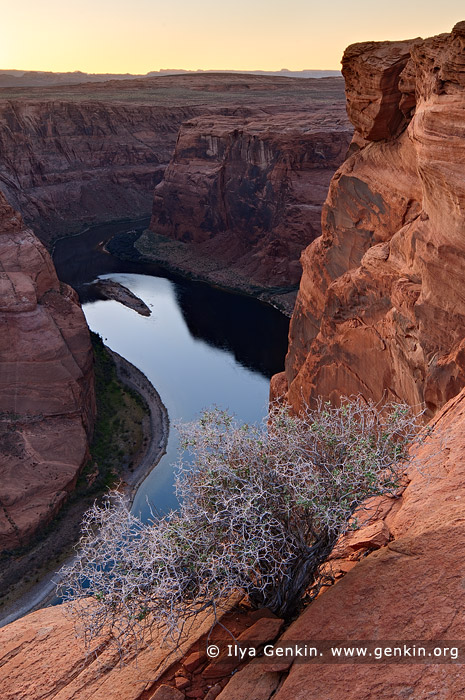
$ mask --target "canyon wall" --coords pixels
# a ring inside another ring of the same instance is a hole
[[[80,229],[83,225],[128,217],[147,216],[151,209],[154,187],[160,180],[172,154],[180,124],[197,113],[194,107],[168,107],[145,104],[121,104],[110,102],[91,102],[78,95],[71,99],[32,100],[26,98],[7,100],[0,95],[0,186],[12,204],[46,243],[54,236]]]
[[[151,231],[192,245],[195,256],[201,255],[218,261],[218,267],[236,271],[238,275],[263,285],[288,287],[298,284],[301,274],[300,253],[320,232],[321,209],[331,177],[346,155],[352,133],[342,101],[338,103],[314,103],[311,108],[294,107],[280,108],[280,112],[260,109],[248,117],[231,116],[200,117],[184,123],[181,128],[173,157],[160,183],[155,190]]]
[[[25,227],[21,218],[10,206],[0,191],[0,526],[0,551],[19,547],[27,543],[38,529],[55,515],[76,483],[77,476],[88,457],[88,443],[92,433],[95,410],[93,378],[93,357],[88,329],[75,292],[68,286],[59,282],[50,256],[31,230]]]
[[[285,374],[273,378],[272,395],[286,393],[295,410],[317,394],[336,400],[342,394],[360,393],[374,399],[400,399],[414,405],[424,401],[431,415],[465,385],[465,299],[462,291],[465,281],[465,22],[460,22],[450,33],[424,40],[357,44],[348,48],[343,56],[348,112],[356,131],[349,156],[332,180],[322,217],[323,234],[302,255],[303,275],[291,327]]]
[[[182,218],[189,215],[193,199],[197,207],[192,225],[198,230],[212,225],[212,236],[231,227],[238,232],[238,243],[251,249],[262,232],[268,234],[263,246],[276,249],[277,263],[283,276],[288,254],[295,260],[290,266],[295,284],[299,252],[319,231],[320,211],[330,177],[344,157],[351,130],[345,111],[342,78],[305,79],[234,74],[191,74],[105,82],[22,88],[0,88],[0,186],[10,201],[44,242],[81,229],[83,225],[150,215],[154,191],[172,158],[181,124],[190,123],[182,131],[167,180],[157,193],[154,212],[158,213],[163,232],[176,236]],[[228,142],[236,130],[235,144],[226,155],[222,175],[219,160],[204,147],[214,131]],[[271,153],[272,162],[260,162],[264,152]],[[245,228],[245,217],[253,219],[253,227]],[[212,166],[216,160],[218,178],[214,181]],[[223,202],[225,184],[232,194]],[[194,126],[190,120],[205,116]],[[186,167],[186,159],[192,159],[192,168]],[[244,151],[250,147],[253,152],[248,157]],[[269,233],[278,228],[273,240]],[[224,242],[217,248],[224,252]]]

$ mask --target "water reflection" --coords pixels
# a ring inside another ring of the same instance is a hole
[[[288,319],[273,308],[252,298],[224,291],[203,283],[191,281],[169,272],[154,264],[124,261],[106,252],[104,246],[114,234],[127,229],[128,224],[103,224],[76,237],[61,240],[55,245],[54,262],[60,279],[75,287],[83,304],[101,299],[101,295],[94,289],[91,283],[97,276],[112,273],[136,273],[170,280],[190,335],[211,345],[231,352],[241,365],[269,377],[282,370],[287,347]]]
[[[53,255],[59,278],[75,287],[80,296],[89,326],[103,337],[106,343],[140,369],[158,390],[169,414],[171,425],[167,454],[140,487],[132,509],[145,520],[150,514],[147,498],[156,509],[165,511],[177,505],[173,490],[173,465],[178,457],[178,439],[173,423],[197,418],[201,410],[214,404],[230,410],[241,420],[249,422],[260,421],[266,412],[271,374],[282,371],[287,344],[288,319],[271,307],[254,299],[224,291],[203,283],[190,281],[152,264],[124,261],[106,252],[105,245],[116,233],[135,228],[141,230],[147,225],[147,220],[137,223],[109,224],[95,227],[78,236],[57,242]],[[144,317],[114,301],[100,299],[92,284],[97,276],[110,278],[128,287],[152,309],[152,316]]]
[[[270,382],[263,372],[251,369],[236,359],[236,353],[224,347],[220,348],[192,333],[185,319],[179,299],[181,295],[174,282],[158,277],[130,274],[117,274],[105,276],[126,285],[152,309],[152,316],[144,317],[114,301],[98,301],[84,305],[84,311],[91,329],[101,334],[107,344],[143,371],[157,389],[168,410],[171,423],[191,420],[197,417],[202,409],[215,404],[228,409],[246,422],[257,422],[265,415]],[[167,453],[140,487],[132,510],[146,520],[150,512],[147,500],[158,510],[164,511],[177,505],[173,490],[173,465],[178,457],[178,433],[171,427]],[[216,322],[213,314],[211,322]]]

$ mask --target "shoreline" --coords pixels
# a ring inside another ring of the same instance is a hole
[[[194,249],[185,250],[179,255],[184,243],[150,232],[164,250],[157,253],[153,250],[149,251],[141,250],[135,245],[140,242],[144,243],[150,220],[150,214],[132,219],[120,219],[86,225],[78,231],[62,235],[52,241],[50,246],[52,258],[56,244],[60,241],[77,237],[92,230],[103,226],[128,228],[128,230],[118,231],[109,235],[108,240],[102,242],[102,250],[120,260],[133,263],[154,264],[178,277],[197,282],[201,282],[225,291],[255,299],[274,308],[288,318],[292,316],[297,296],[299,285],[284,288],[273,288],[250,282],[245,275],[231,274],[227,264],[223,261],[201,255],[196,255]]]
[[[138,488],[166,452],[169,430],[169,418],[168,413],[157,391],[145,374],[123,357],[106,346],[116,365],[118,378],[127,386],[142,396],[148,404],[150,411],[150,435],[148,444],[138,461],[137,467],[131,471],[127,468],[121,473],[123,488],[129,498],[131,506]]]
[[[101,222],[96,222],[88,224],[83,224],[79,230],[75,231],[71,231],[62,235],[57,234],[57,238],[53,237],[48,245],[41,241],[46,247],[53,260],[53,256],[56,244],[61,241],[66,239],[70,239],[81,236],[81,235],[101,226],[117,226],[119,225],[124,226],[128,225],[134,228],[139,224],[141,224],[146,221],[150,221],[151,215],[149,212],[148,214],[133,218],[132,217]]]
[[[268,287],[250,281],[244,276],[230,270],[227,264],[214,258],[196,254],[193,248],[186,248],[187,244],[150,232],[152,238],[151,245],[147,245],[148,228],[134,238],[135,231],[116,232],[105,245],[104,250],[119,259],[124,261],[156,264],[175,275],[194,281],[202,282],[226,291],[256,299],[271,306],[287,317],[291,317],[294,308],[298,290],[298,285],[287,288],[279,288]]]
[[[126,468],[120,473],[121,481],[120,489],[127,495],[131,506],[138,488],[166,452],[166,448],[169,431],[169,419],[167,410],[155,388],[144,374],[136,367],[117,353],[105,346],[115,363],[118,377],[122,383],[142,396],[149,408],[149,416],[147,433],[148,443],[140,455],[136,456],[137,466],[132,470]],[[29,613],[49,605],[55,597],[56,586],[60,579],[59,572],[54,570],[45,574],[40,581],[9,604],[0,612],[0,629]],[[61,562],[60,569],[64,565],[71,563],[74,555]]]

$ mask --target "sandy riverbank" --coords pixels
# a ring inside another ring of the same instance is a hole
[[[127,386],[135,391],[143,397],[149,407],[150,413],[149,441],[142,454],[136,456],[134,460],[135,465],[131,470],[126,468],[122,475],[122,485],[131,502],[139,486],[165,453],[169,430],[169,419],[167,411],[157,391],[143,373],[119,354],[109,349],[116,366],[119,379]]]
[[[142,450],[132,458],[133,466],[125,468],[121,473],[121,488],[127,495],[131,503],[139,486],[165,453],[169,429],[169,420],[167,411],[157,391],[143,373],[117,353],[108,349],[115,363],[118,376],[122,383],[142,396],[149,407],[149,414],[145,427],[146,440]],[[46,560],[49,549],[46,538],[40,545],[40,555],[43,559],[40,580],[26,591],[5,604],[0,613],[0,628],[28,613],[50,604],[55,597],[56,584],[59,580],[59,573],[55,569],[72,560],[72,554],[69,550],[65,558],[61,560],[57,566],[50,567],[50,560]],[[82,510],[78,504],[67,513],[65,526],[69,528],[80,524],[82,517]]]

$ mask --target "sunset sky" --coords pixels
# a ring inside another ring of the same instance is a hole
[[[402,39],[448,32],[456,22],[465,19],[463,0],[391,0],[379,4],[373,0],[336,0],[316,3],[312,0],[175,0],[165,2],[154,0],[24,0],[20,2],[4,0],[1,13],[0,34],[0,68],[5,69],[131,73],[142,73],[163,68],[260,70],[299,69],[338,69],[343,50],[350,43],[369,40]]]

